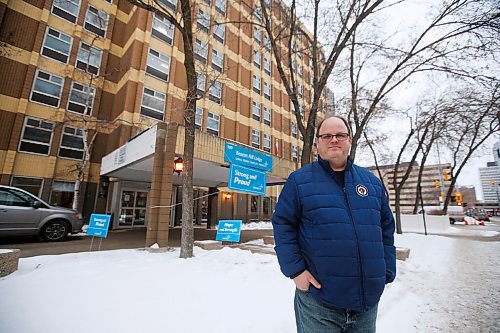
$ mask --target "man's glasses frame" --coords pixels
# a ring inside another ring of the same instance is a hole
[[[325,142],[331,142],[333,139],[334,138],[339,142],[345,141],[348,139],[349,135],[349,133],[338,133],[336,134],[325,134],[317,135],[317,137]]]

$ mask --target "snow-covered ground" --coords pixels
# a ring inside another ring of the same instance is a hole
[[[282,276],[275,255],[253,254],[247,251],[227,247],[221,250],[209,251],[195,248],[195,257],[190,259],[178,259],[178,251],[154,253],[143,250],[121,250],[34,257],[21,259],[18,271],[0,280],[0,333],[125,332],[252,332],[286,333],[295,331],[293,308],[294,285],[292,281]],[[463,244],[473,246],[472,251],[485,251],[471,254],[471,258],[498,261],[499,242],[482,242],[433,235],[405,234],[396,236],[396,246],[411,248],[410,258],[406,262],[398,261],[398,276],[393,284],[388,285],[379,306],[378,332],[490,332],[484,328],[491,326],[491,332],[495,331],[494,323],[498,316],[498,279],[479,281],[492,295],[491,312],[478,314],[489,318],[482,330],[467,327],[467,318],[457,321],[456,307],[462,304],[468,312],[469,293],[477,293],[476,288],[467,288],[467,277],[461,279],[466,282],[454,286],[453,279],[460,278],[449,274],[473,274],[466,271],[469,266],[475,270],[474,263],[465,262],[461,268],[457,263],[465,257],[459,250]],[[500,266],[493,264],[491,275],[498,276]],[[493,233],[480,232],[482,236],[493,236]],[[477,276],[470,275],[470,281],[477,281]],[[493,253],[493,257],[483,256],[484,253]],[[471,313],[478,310],[470,307]]]

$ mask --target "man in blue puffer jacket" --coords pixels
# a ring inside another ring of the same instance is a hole
[[[345,332],[375,332],[378,303],[386,284],[394,280],[396,272],[396,256],[394,244],[394,219],[382,183],[371,172],[354,164],[349,156],[352,139],[347,121],[340,116],[329,116],[317,127],[317,140],[318,160],[290,174],[281,193],[272,219],[276,244],[275,248],[283,275],[293,279],[296,285],[295,302],[295,313],[298,333]]]

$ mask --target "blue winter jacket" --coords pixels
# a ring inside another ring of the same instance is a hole
[[[359,311],[367,311],[378,303],[386,283],[392,282],[396,274],[396,259],[394,243],[395,222],[384,189],[379,179],[367,170],[354,164],[349,158],[344,174],[345,186],[341,187],[327,161],[320,159],[290,174],[279,197],[272,220],[276,245],[275,247],[282,273],[288,277],[295,277],[306,269],[321,283],[321,288],[317,289],[310,284],[309,292],[322,302],[337,307]]]

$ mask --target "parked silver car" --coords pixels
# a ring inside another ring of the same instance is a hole
[[[6,236],[37,235],[47,241],[59,241],[64,240],[69,233],[76,233],[82,230],[83,221],[81,214],[69,209],[60,207],[52,206],[28,192],[18,188],[0,185],[0,236]]]

